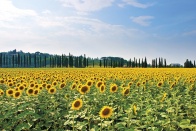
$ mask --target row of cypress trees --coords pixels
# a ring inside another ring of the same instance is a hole
[[[152,59],[152,64],[147,64],[147,60],[146,57],[141,59],[136,59],[136,58],[128,60],[129,61],[122,59],[124,58],[116,57],[103,57],[100,59],[87,58],[85,54],[80,56],[73,56],[73,55],[69,53],[69,55],[61,54],[63,55],[52,55],[45,53],[36,52],[34,53],[30,53],[16,52],[16,50],[9,52],[0,53],[0,67],[2,68],[6,67],[15,68],[36,68],[49,67],[53,68],[57,67],[59,68],[64,67],[68,68],[69,67],[84,68],[89,66],[94,67],[95,65],[106,68],[109,67],[115,68],[116,67],[125,67],[134,68],[134,67],[145,68],[149,67],[156,68],[171,67],[166,64],[166,59],[161,58],[157,59]],[[196,67],[195,64],[195,60],[193,64],[192,61],[191,61],[187,59],[184,65],[185,68],[189,68]]]

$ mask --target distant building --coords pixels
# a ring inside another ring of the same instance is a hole
[[[170,66],[173,67],[180,67],[182,66],[178,63],[171,63]]]

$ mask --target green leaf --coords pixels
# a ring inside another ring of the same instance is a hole
[[[20,131],[24,129],[29,129],[31,126],[27,123],[20,123],[15,129],[15,131]]]
[[[190,124],[190,120],[188,119],[184,119],[180,121],[180,125],[189,125]]]

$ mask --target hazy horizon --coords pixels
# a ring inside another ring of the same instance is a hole
[[[6,52],[14,49],[32,53],[38,51],[51,54],[66,54],[81,55],[86,54],[87,57],[98,58],[105,56],[110,56],[121,57],[127,60],[137,58],[137,59],[146,57],[150,64],[152,59],[161,57],[167,59],[167,64],[174,63],[179,63],[183,65],[187,58],[188,59],[194,61],[196,55],[195,51],[196,47],[195,40],[196,42],[196,9],[195,7],[196,1],[192,0],[187,1],[185,0],[174,1],[164,0],[150,0],[147,2],[144,0],[66,0],[16,0],[0,0],[0,52]]]

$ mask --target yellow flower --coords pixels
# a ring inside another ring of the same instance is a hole
[[[15,91],[13,95],[14,98],[16,99],[21,98],[19,97],[23,94],[19,91]]]
[[[99,88],[100,88],[103,83],[102,81],[98,81],[96,84],[96,87]]]
[[[87,84],[90,88],[93,84],[93,81],[92,80],[88,80],[86,83],[86,86]]]
[[[0,90],[0,96],[3,96],[4,94],[4,92],[1,88]]]
[[[159,101],[162,102],[165,100],[167,93],[164,93],[162,99]]]
[[[26,94],[29,96],[32,96],[34,92],[34,89],[33,88],[29,88],[26,90]]]
[[[161,81],[157,83],[157,87],[161,87],[163,84],[163,82]]]
[[[14,89],[10,89],[6,90],[6,96],[11,97],[9,96],[13,96],[14,92]]]
[[[51,87],[48,91],[49,94],[55,94],[56,92],[56,88],[55,87]]]
[[[90,87],[87,85],[82,85],[80,89],[79,87],[79,91],[81,94],[85,94],[89,92],[90,91]]]
[[[111,93],[117,92],[118,88],[116,84],[112,84],[110,87],[110,92],[113,92]]]
[[[72,106],[71,109],[76,110],[78,110],[82,107],[83,103],[81,99],[76,99],[76,100],[72,102]]]
[[[35,89],[34,90],[33,95],[36,96],[39,94],[40,90],[39,88]]]
[[[107,118],[111,117],[112,113],[113,113],[113,109],[112,108],[108,106],[104,106],[104,108],[103,106],[99,113],[100,117],[103,118]]]
[[[106,88],[104,84],[102,84],[99,89],[101,93],[105,92],[105,88]]]
[[[59,89],[63,89],[66,85],[66,83],[62,83],[59,85]]]
[[[75,84],[74,82],[71,86],[71,90],[74,90],[77,86],[76,82]]]
[[[137,115],[137,111],[135,110],[137,110],[137,106],[135,105],[133,105],[133,111],[134,115]]]
[[[128,86],[127,88],[125,88],[122,92],[123,96],[127,96],[130,92],[130,90]]]

